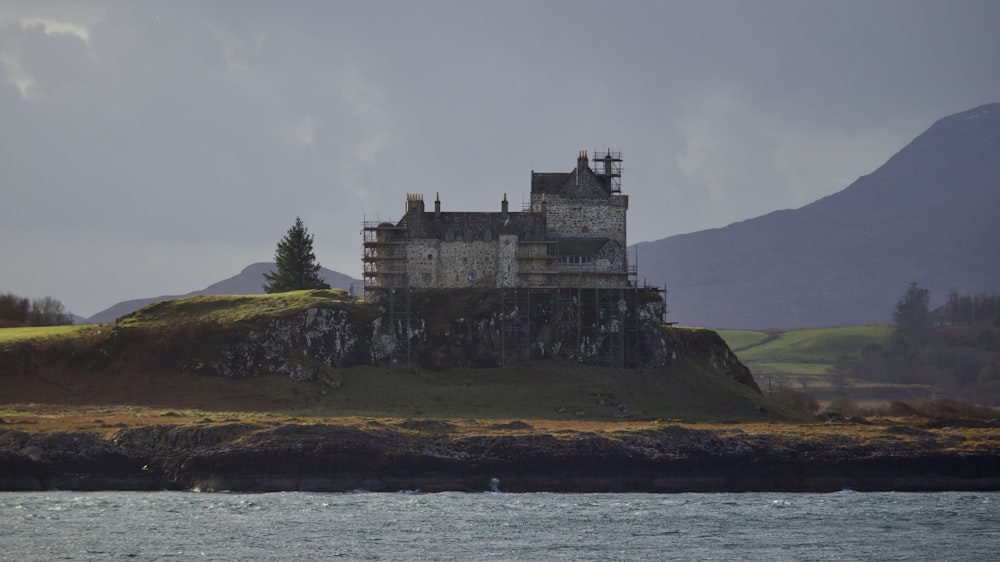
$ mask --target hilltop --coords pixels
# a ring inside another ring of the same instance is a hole
[[[98,324],[114,322],[118,318],[153,303],[187,297],[213,295],[263,294],[264,273],[274,271],[275,266],[274,262],[259,262],[247,266],[238,274],[214,283],[203,289],[180,295],[167,295],[122,301],[79,322],[89,324]],[[319,275],[331,288],[359,292],[363,282],[342,273],[325,268],[320,268]]]
[[[661,327],[653,315],[641,330],[658,343],[645,345],[636,369],[608,368],[595,363],[597,356],[543,355],[538,351],[503,368],[495,368],[501,359],[495,291],[431,292],[415,297],[412,324],[421,328],[413,332],[389,321],[384,305],[357,300],[344,292],[331,290],[262,295],[203,296],[153,303],[111,325],[78,327],[53,338],[15,340],[16,330],[7,331],[0,366],[5,374],[5,402],[74,404],[106,404],[241,411],[279,411],[331,415],[363,415],[582,419],[613,419],[626,413],[631,417],[718,420],[795,418],[795,414],[767,402],[746,370],[716,333],[706,330]],[[405,335],[412,334],[411,364],[404,361]],[[559,349],[555,339],[546,348]]]

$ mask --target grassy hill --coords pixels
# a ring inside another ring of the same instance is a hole
[[[781,366],[815,365],[814,371],[832,365],[835,360],[843,356],[858,356],[866,345],[883,343],[891,333],[892,327],[876,325],[786,330],[757,331],[753,330],[719,330],[717,331],[746,365],[772,364],[778,372],[796,373],[797,367],[782,368]]]
[[[930,390],[927,385],[881,384],[858,380],[835,381],[835,362],[844,357],[859,357],[867,345],[884,345],[894,329],[886,325],[840,327],[780,330],[719,330],[718,332],[745,365],[750,368],[764,392],[787,388],[808,392],[823,400],[839,397],[873,400],[928,398]]]
[[[168,409],[237,412],[274,412],[302,416],[385,416],[389,417],[608,420],[624,415],[637,419],[672,419],[719,421],[798,419],[802,415],[789,411],[711,366],[725,347],[712,331],[664,327],[665,335],[678,343],[678,358],[666,367],[645,369],[601,368],[561,359],[536,360],[508,368],[456,368],[431,372],[411,365],[392,368],[383,366],[323,367],[320,378],[300,383],[276,374],[233,380],[198,374],[178,367],[187,349],[204,350],[207,343],[243,338],[255,327],[314,308],[336,308],[367,322],[378,307],[335,291],[304,291],[274,295],[202,296],[152,304],[111,324],[41,329],[0,329],[0,382],[4,389],[0,409],[28,403],[81,406],[106,405]]]

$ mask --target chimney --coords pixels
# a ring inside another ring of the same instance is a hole
[[[575,180],[576,185],[580,185],[580,176],[581,172],[585,169],[589,169],[589,162],[588,155],[586,150],[580,150],[578,153],[578,157],[576,169]]]
[[[441,211],[441,204],[439,196],[439,192],[436,192],[435,208],[434,213],[435,220],[439,220]]]
[[[504,193],[503,199],[501,205],[501,212],[506,215],[509,211],[509,207],[506,193]]]
[[[424,208],[423,194],[408,193],[406,199],[406,212],[408,213],[414,210],[423,214]]]

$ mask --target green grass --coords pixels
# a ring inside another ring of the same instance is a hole
[[[756,362],[751,364],[751,370],[756,374],[766,374],[805,375],[811,376],[818,375],[828,375],[831,371],[832,365],[823,363],[765,362]]]
[[[717,332],[726,342],[729,347],[735,352],[760,344],[773,335],[763,331],[745,330],[717,330]]]
[[[342,290],[303,290],[283,293],[248,295],[223,295],[201,296],[158,302],[145,307],[120,319],[117,324],[124,327],[133,327],[166,323],[174,324],[186,321],[196,321],[206,323],[234,324],[263,316],[279,316],[293,313],[313,307],[327,306],[333,303],[351,302],[355,299]]]
[[[84,335],[98,328],[93,325],[61,325],[57,326],[21,327],[4,328],[0,328],[0,346],[30,340],[35,340],[59,338],[69,338]]]
[[[789,330],[776,333],[774,338],[755,345],[739,345],[746,341],[745,336],[739,335],[731,343],[726,331],[719,332],[744,363],[831,363],[841,356],[858,356],[866,345],[873,343],[882,344],[891,333],[892,328],[888,326],[851,326],[847,327],[821,328]]]
[[[362,367],[338,370],[335,375],[343,386],[313,400],[308,411],[312,414],[349,416],[356,415],[380,415],[437,418],[496,418],[563,419],[613,419],[618,404],[625,404],[634,418],[643,419],[677,418],[706,421],[722,421],[766,418],[757,409],[762,406],[774,408],[763,397],[721,375],[690,370],[670,372],[664,369],[632,370],[625,371],[582,365],[571,361],[549,360],[537,362],[529,367],[498,369],[472,369],[458,368],[440,372]]]
[[[892,332],[892,326],[852,326],[847,327],[818,328],[778,331],[722,330],[717,331],[740,359],[758,378],[776,376],[785,384],[815,388],[829,387],[827,380],[833,371],[833,363],[843,356],[857,357],[868,344],[883,344]]]

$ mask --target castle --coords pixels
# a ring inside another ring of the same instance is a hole
[[[629,267],[626,250],[626,216],[629,196],[621,194],[621,154],[608,149],[604,155],[594,158],[594,169],[586,151],[580,151],[575,169],[567,173],[532,173],[530,207],[511,213],[505,193],[498,212],[443,212],[439,195],[435,200],[433,212],[426,210],[422,194],[407,194],[404,216],[397,222],[364,221],[363,230],[365,292],[368,297],[384,289],[411,288],[515,288],[546,289],[581,288],[610,289],[634,286],[635,267]]]

